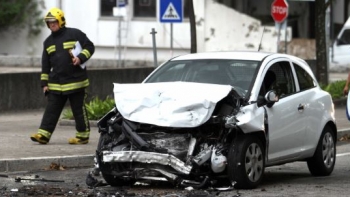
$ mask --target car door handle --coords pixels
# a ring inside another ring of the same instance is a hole
[[[303,104],[299,104],[298,109],[297,107],[298,111],[303,111],[304,109],[304,105]]]

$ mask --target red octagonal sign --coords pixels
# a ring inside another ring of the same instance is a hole
[[[287,4],[286,0],[274,0],[274,1],[271,6],[271,15],[276,23],[281,23],[287,18],[288,14],[288,2]]]

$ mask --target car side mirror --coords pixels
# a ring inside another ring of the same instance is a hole
[[[272,90],[268,91],[265,95],[265,99],[267,103],[267,107],[269,107],[269,108],[273,106],[275,102],[278,102],[279,101],[279,97],[278,96],[274,90]]]

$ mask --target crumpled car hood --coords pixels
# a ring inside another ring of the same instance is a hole
[[[225,85],[207,84],[187,82],[165,82],[161,83],[124,84],[114,83],[114,95],[116,106],[123,117],[131,121],[151,124],[168,127],[196,127],[206,122],[212,114],[215,108],[216,103],[226,97],[233,88],[229,85]]]

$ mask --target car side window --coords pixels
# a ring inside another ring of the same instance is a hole
[[[290,64],[286,61],[282,61],[280,62],[274,63],[269,69],[266,74],[260,91],[259,95],[263,96],[265,94],[270,90],[275,90],[278,96],[281,98],[285,97],[292,94],[296,92],[295,85],[295,84],[292,73]]]
[[[300,66],[294,63],[293,63],[297,76],[298,81],[299,83],[300,91],[306,90],[312,88],[316,86],[316,85],[313,79],[309,74],[307,71],[306,71]]]
[[[263,96],[269,91],[274,89],[274,85],[276,80],[276,75],[270,68],[266,73],[263,81],[261,85],[261,90],[260,88],[259,96]]]

